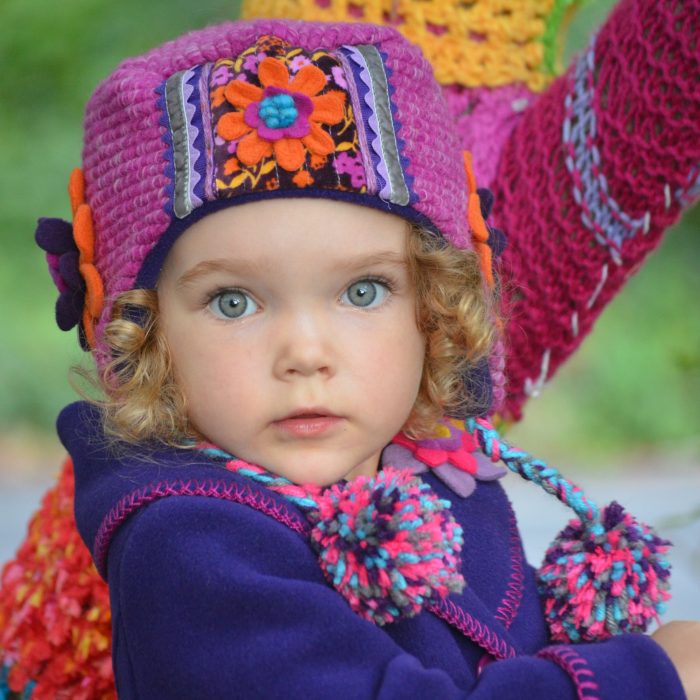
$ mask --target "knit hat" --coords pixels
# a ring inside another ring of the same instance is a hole
[[[102,338],[116,296],[130,289],[154,287],[169,249],[186,228],[205,215],[228,205],[273,197],[328,197],[382,209],[423,225],[459,248],[472,248],[472,229],[480,228],[483,258],[490,274],[491,257],[476,191],[468,222],[469,194],[463,151],[431,67],[418,49],[391,28],[361,24],[335,24],[261,20],[229,23],[185,35],[142,56],[126,60],[98,87],[87,105],[82,170],[74,170],[69,188],[74,217],[73,225],[58,219],[40,219],[36,241],[47,251],[50,270],[61,294],[56,309],[57,323],[65,330],[78,324],[83,347],[93,350],[99,366],[109,359]]]

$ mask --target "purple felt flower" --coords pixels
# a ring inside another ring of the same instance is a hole
[[[86,283],[79,269],[80,252],[73,236],[73,227],[69,222],[58,218],[40,218],[34,235],[37,245],[45,251],[50,274],[59,292],[55,308],[57,324],[61,330],[67,331],[78,325],[81,345],[85,350],[90,350],[82,327],[82,316],[85,303]]]
[[[494,258],[499,258],[502,254],[506,247],[506,235],[499,229],[487,224],[487,228],[489,235],[487,243],[492,250]],[[494,197],[491,191],[486,188],[478,188],[481,214],[485,222],[490,215],[494,201]]]
[[[314,110],[313,102],[307,95],[297,92],[293,92],[273,86],[265,88],[262,100],[258,103],[252,103],[245,109],[245,123],[257,130],[259,137],[270,141],[274,141],[284,138],[300,139],[308,135],[310,130],[309,118]]]
[[[480,452],[477,440],[464,428],[462,421],[444,418],[433,437],[416,441],[410,439],[401,433],[394,437],[392,444],[385,448],[382,457],[383,463],[411,470],[415,475],[429,470],[434,472],[449,488],[462,497],[468,497],[475,489],[477,480],[486,481],[497,479],[505,475],[506,470],[494,464]]]

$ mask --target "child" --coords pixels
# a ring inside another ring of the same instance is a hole
[[[698,627],[664,628],[663,641],[679,670],[657,644],[641,634],[610,635],[643,628],[662,606],[668,574],[663,558],[664,543],[614,505],[602,512],[553,470],[509,447],[480,416],[490,413],[491,375],[487,361],[497,321],[493,256],[502,247],[499,233],[485,226],[468,161],[466,177],[456,135],[425,60],[393,30],[365,25],[313,25],[278,21],[229,25],[198,32],[124,64],[95,93],[86,117],[85,174],[72,177],[73,228],[56,220],[43,220],[37,234],[62,293],[57,308],[59,326],[79,325],[81,341],[94,351],[108,397],[101,409],[75,403],[59,417],[59,434],[75,462],[77,525],[111,591],[115,677],[120,697],[401,697],[513,697],[526,691],[534,697],[681,697],[696,679],[672,642],[697,643]],[[572,506],[583,523],[564,532],[538,578],[546,609],[540,607],[533,572],[524,564],[516,523],[487,455],[532,480]]]

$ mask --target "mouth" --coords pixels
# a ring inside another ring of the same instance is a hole
[[[273,425],[283,433],[291,437],[302,438],[320,437],[340,424],[343,418],[322,407],[308,407],[293,411],[284,417],[273,421]]]
[[[312,418],[337,418],[338,416],[324,407],[316,406],[311,407],[296,409],[282,418],[274,422],[276,422],[293,419]]]

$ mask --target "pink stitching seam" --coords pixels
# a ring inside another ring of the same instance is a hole
[[[572,679],[576,687],[578,700],[601,700],[598,694],[599,686],[594,680],[595,674],[588,666],[588,662],[573,649],[566,646],[552,646],[538,652],[535,656],[552,661],[564,670]]]
[[[507,589],[494,617],[503,623],[508,630],[517,615],[524,594],[524,573],[523,558],[516,517],[511,504],[508,502],[510,513],[509,519],[510,523],[510,546],[511,574]]]
[[[466,636],[484,649],[497,659],[513,658],[517,655],[515,649],[506,641],[502,639],[492,630],[456,605],[453,601],[446,599],[435,605],[431,605],[426,608],[458,629]]]
[[[259,491],[253,491],[248,485],[240,486],[224,481],[207,480],[203,482],[193,479],[185,481],[162,482],[139,489],[121,498],[104,518],[95,537],[94,546],[94,562],[101,576],[106,579],[106,569],[108,550],[115,532],[131,514],[140,508],[154,501],[171,496],[202,496],[241,503],[267,514],[301,535],[308,536],[309,525],[270,497]]]

